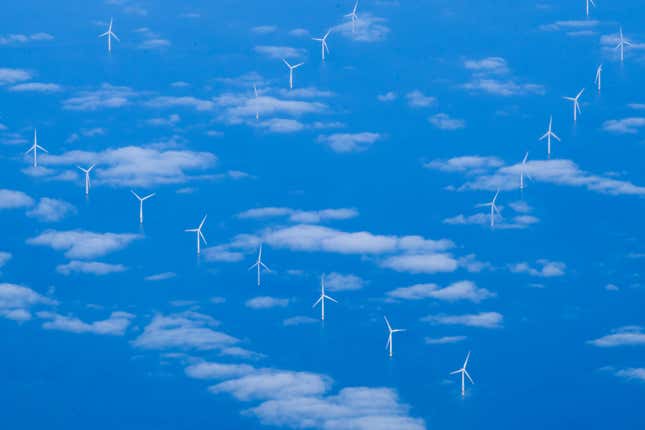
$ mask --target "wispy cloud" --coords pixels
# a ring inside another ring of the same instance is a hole
[[[0,35],[0,45],[18,45],[25,44],[30,42],[39,41],[47,41],[55,39],[51,34],[43,32],[28,34],[18,34]]]
[[[318,319],[307,316],[293,316],[295,317],[286,318],[283,322],[283,326],[287,327],[292,326],[296,326],[308,324],[316,323],[320,320]]]
[[[48,198],[40,198],[37,205],[27,212],[27,216],[38,219],[39,221],[46,222],[57,222],[67,217],[76,213],[76,208],[71,204],[63,200]]]
[[[609,132],[619,134],[635,134],[639,132],[641,128],[645,127],[645,117],[629,117],[627,118],[604,121],[602,125],[603,130]]]
[[[17,321],[23,321],[32,319],[31,308],[40,305],[47,306],[55,305],[56,301],[42,295],[27,287],[19,285],[6,283],[0,283],[0,316],[9,319]]]
[[[46,246],[58,251],[65,251],[65,256],[69,258],[78,259],[86,259],[100,257],[127,247],[133,241],[141,238],[141,236],[136,234],[98,233],[81,230],[70,230],[66,231],[48,230],[39,235],[28,239],[27,243],[31,245]]]
[[[433,338],[427,337],[424,339],[426,344],[434,345],[451,344],[465,341],[468,338],[465,336],[443,336],[445,337]]]
[[[626,326],[617,329],[609,334],[587,342],[593,346],[605,348],[611,347],[628,346],[645,345],[645,332],[641,326]]]
[[[451,315],[439,314],[441,315],[429,315],[421,319],[421,321],[441,325],[459,325],[471,327],[492,328],[498,328],[502,326],[503,317],[500,313],[494,312],[483,312],[475,314]]]
[[[464,120],[452,117],[446,113],[438,113],[433,115],[428,118],[429,123],[439,129],[444,130],[452,131],[461,129],[465,128],[466,124]]]
[[[366,285],[366,281],[360,277],[356,275],[352,274],[343,274],[335,272],[332,272],[325,275],[325,286],[328,291],[353,291],[361,289]]]
[[[306,56],[306,52],[304,49],[287,46],[263,45],[260,45],[254,47],[255,52],[273,59],[298,59]]]
[[[351,21],[347,20],[343,23],[332,27],[332,34],[339,34],[344,37],[355,41],[371,43],[379,42],[385,40],[391,29],[388,27],[384,18],[375,16],[369,13],[362,13],[359,19],[355,24],[355,29],[352,25]]]
[[[254,34],[264,35],[268,34],[273,33],[277,30],[277,26],[273,25],[263,25],[259,26],[256,26],[251,28],[251,32],[256,33]]]
[[[70,275],[75,273],[96,275],[100,276],[122,272],[128,269],[124,265],[118,264],[113,264],[91,261],[84,261],[74,260],[62,265],[58,265],[56,269],[58,272],[64,275]]]
[[[600,21],[594,20],[562,20],[547,24],[539,25],[539,31],[556,32],[560,31],[565,33],[566,35],[574,37],[587,36],[595,35],[597,27],[600,25]]]
[[[325,144],[331,148],[335,152],[340,153],[359,152],[367,150],[371,145],[383,138],[382,134],[370,132],[363,132],[359,133],[339,133],[328,135],[324,135],[318,136],[318,142]]]
[[[140,96],[137,92],[128,87],[122,86],[114,86],[110,84],[104,83],[96,90],[87,90],[79,91],[71,97],[62,101],[63,109],[77,111],[93,111],[112,108],[119,108],[130,104],[134,98]]]
[[[408,105],[415,108],[428,107],[434,105],[436,102],[436,97],[428,96],[424,94],[419,90],[414,90],[407,93],[406,97]]]
[[[504,97],[521,95],[536,94],[540,95],[544,93],[544,89],[541,85],[530,83],[518,82],[516,78],[512,76],[511,71],[505,59],[498,57],[486,57],[488,58],[464,60],[464,67],[471,72],[472,76],[470,81],[461,86],[467,90],[473,92],[486,93]]]
[[[552,261],[544,259],[540,259],[536,262],[538,267],[533,267],[527,262],[522,262],[510,265],[509,268],[512,273],[522,273],[537,277],[559,277],[565,275],[566,268],[566,264],[562,262]]]
[[[289,303],[289,299],[282,298],[278,298],[267,296],[260,296],[248,300],[245,302],[245,306],[252,309],[268,309],[278,307],[287,307]]]
[[[0,85],[13,84],[20,82],[29,80],[32,78],[32,74],[25,70],[20,69],[4,68],[0,68]]]
[[[8,90],[15,92],[33,92],[46,93],[59,92],[63,90],[62,86],[53,83],[33,82],[24,83],[11,86]]]
[[[6,189],[0,189],[0,210],[5,209],[16,209],[29,207],[34,204],[34,200],[28,195],[21,191]]]
[[[241,219],[287,218],[290,222],[314,224],[324,221],[335,220],[342,220],[354,218],[358,216],[358,211],[351,208],[328,209],[307,211],[303,210],[293,209],[285,207],[264,207],[260,208],[256,208],[245,211],[237,215]]]
[[[387,292],[386,294],[390,299],[399,300],[414,300],[433,299],[451,302],[464,300],[478,303],[488,298],[495,297],[496,294],[484,288],[478,288],[472,281],[459,281],[443,288],[441,288],[435,284],[418,284],[407,287],[401,287]]]
[[[176,273],[172,272],[163,272],[156,274],[147,276],[143,279],[146,281],[161,281],[171,279],[176,277]]]
[[[90,322],[86,322],[76,317],[62,315],[56,313],[43,311],[37,314],[39,318],[48,320],[42,324],[44,329],[62,331],[80,334],[85,333],[101,335],[121,336],[124,335],[132,320],[135,316],[129,313],[123,312],[112,312],[108,319]]]

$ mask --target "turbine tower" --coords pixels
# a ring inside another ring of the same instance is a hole
[[[112,31],[113,21],[111,17],[109,26],[108,31],[99,35],[98,37],[103,37],[107,36],[108,44],[108,52],[112,53],[111,52],[111,38],[113,37],[118,41],[120,42],[120,40],[116,34]]]
[[[594,81],[597,85],[597,89],[600,94],[601,88],[602,78],[603,66],[604,65],[600,64],[597,69]]]
[[[460,369],[450,372],[450,375],[459,374],[461,374],[461,392],[462,398],[465,394],[465,378],[466,376],[473,385],[475,383],[469,374],[466,368],[469,360],[470,355],[470,351],[469,351],[466,357],[465,361],[463,365]]]
[[[83,172],[84,172],[85,176],[85,196],[89,195],[90,183],[90,173],[95,166],[95,164],[92,164],[89,168],[85,169],[79,166],[76,167]]]
[[[197,254],[199,255],[201,251],[200,242],[200,237],[202,241],[203,239],[204,244],[207,244],[205,237],[202,232],[202,229],[206,220],[207,216],[208,215],[205,215],[202,220],[198,227],[193,229],[186,229],[185,232],[195,232],[196,234],[196,246]]]
[[[28,154],[33,151],[33,165],[34,169],[38,165],[37,160],[37,154],[38,148],[46,153],[48,152],[48,151],[37,143],[37,131],[38,130],[34,129],[34,140],[33,144],[24,154]]]
[[[551,151],[551,138],[555,138],[558,142],[562,140],[552,131],[552,116],[550,116],[548,128],[547,132],[539,139],[540,141],[546,139],[547,139],[547,154],[550,159]]]
[[[257,284],[259,288],[261,284],[261,269],[263,268],[269,272],[271,272],[271,271],[267,265],[262,262],[262,244],[260,244],[258,255],[256,262],[251,266],[247,270],[252,270],[253,268],[257,268]]]
[[[593,7],[596,7],[596,5],[594,1],[592,0],[586,0],[586,16],[589,16],[590,7],[590,3]]]
[[[495,213],[497,213],[501,217],[501,213],[496,205],[496,200],[498,196],[500,191],[498,189],[494,197],[491,202],[479,204],[478,203],[477,207],[490,207],[490,226],[494,228]]]
[[[328,54],[329,53],[329,49],[326,40],[329,35],[331,31],[331,29],[327,31],[327,33],[321,38],[313,38],[313,40],[318,41],[321,43],[321,52],[322,60],[324,63],[325,59],[325,52],[326,50]]]
[[[293,87],[293,70],[303,65],[305,63],[300,63],[293,65],[289,64],[286,59],[282,59],[285,64],[289,69],[289,88],[292,89]]]
[[[585,89],[584,88],[574,97],[562,97],[565,99],[573,102],[573,119],[575,123],[577,120],[577,113],[581,113],[580,105],[579,103],[579,99],[583,93]]]
[[[331,301],[335,303],[338,303],[338,301],[329,296],[325,294],[325,282],[324,273],[321,277],[321,295],[317,301],[313,304],[312,308],[317,306],[319,302],[320,304],[321,302],[321,320],[324,321],[325,319],[325,301],[326,299]]]
[[[347,18],[351,18],[352,26],[352,32],[354,33],[356,29],[356,23],[358,20],[357,10],[359,1],[357,0],[352,11],[344,16]]]
[[[142,197],[140,197],[137,193],[132,190],[131,189],[131,193],[139,200],[139,218],[140,224],[143,224],[143,202],[148,199],[155,196],[156,194],[157,193],[152,193],[146,196]],[[199,239],[198,241],[198,254],[199,252]]]
[[[393,329],[390,324],[387,318],[387,317],[384,316],[385,321],[388,329],[389,334],[388,335],[388,339],[386,345],[386,351],[389,347],[389,357],[393,357],[393,333],[406,331],[406,329]]]
[[[616,49],[620,49],[620,56],[621,64],[624,60],[624,47],[627,46],[632,46],[632,44],[628,39],[624,38],[622,28],[620,26],[619,31],[618,43],[615,48]]]

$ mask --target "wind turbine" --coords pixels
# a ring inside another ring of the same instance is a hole
[[[477,207],[490,207],[490,226],[494,228],[494,224],[495,214],[496,213],[500,216],[502,215],[501,214],[495,203],[500,191],[498,189],[492,201],[487,203],[478,204]]]
[[[313,38],[313,40],[321,42],[321,48],[322,60],[324,63],[325,59],[325,52],[326,50],[328,54],[329,53],[329,49],[326,40],[329,35],[331,31],[331,29],[329,29],[325,35],[321,38]]]
[[[620,59],[622,63],[624,59],[624,47],[627,46],[632,46],[631,42],[628,39],[624,38],[622,28],[620,26],[619,31],[618,43],[615,48],[616,49],[620,49]]]
[[[526,169],[526,165],[528,157],[528,153],[527,151],[522,161],[521,169],[520,174],[520,190],[523,190],[525,187],[524,178],[525,174],[529,179],[532,179],[530,175],[528,173]]]
[[[271,271],[268,266],[262,262],[262,244],[260,244],[258,255],[256,262],[251,266],[250,266],[248,270],[252,270],[253,268],[257,268],[257,284],[259,288],[261,284],[261,269],[263,268],[269,272],[271,272]]]
[[[111,38],[113,37],[118,41],[120,42],[120,40],[116,34],[112,31],[113,21],[111,17],[108,30],[104,33],[101,34],[97,37],[103,37],[107,36],[108,44],[108,51],[111,52]]]
[[[83,172],[84,172],[85,176],[85,195],[89,195],[90,181],[90,173],[95,166],[95,164],[92,164],[89,168],[85,169],[79,166],[76,167]]]
[[[597,89],[599,93],[601,90],[602,76],[603,66],[604,65],[600,64],[597,69],[594,81],[597,85]]]
[[[583,93],[585,89],[584,88],[574,97],[562,97],[565,99],[573,102],[573,119],[575,123],[577,120],[577,113],[581,113],[580,105],[579,103],[579,99]]]
[[[406,331],[406,329],[392,329],[392,328],[387,318],[387,317],[384,316],[385,321],[389,332],[388,337],[388,339],[386,345],[386,349],[390,348],[389,349],[389,357],[393,357],[393,333]]]
[[[550,159],[551,149],[551,139],[552,137],[556,139],[557,141],[561,141],[561,140],[552,130],[552,116],[550,116],[548,129],[546,133],[539,139],[540,141],[545,139],[546,137],[547,141],[547,154]]]
[[[289,69],[289,86],[291,90],[293,87],[293,70],[303,65],[305,63],[299,63],[295,65],[291,65],[285,60],[287,59],[283,59],[283,61]]]
[[[132,190],[131,189],[131,193],[138,199],[140,204],[138,205],[140,206],[139,215],[140,224],[144,223],[143,222],[143,202],[148,199],[155,196],[156,194],[157,193],[152,193],[146,196],[142,197],[140,197],[137,193]],[[199,239],[198,241],[198,254],[199,252]],[[205,239],[204,242],[206,242]]]
[[[359,1],[357,0],[352,11],[348,14],[344,15],[346,16],[344,17],[351,18],[352,26],[352,31],[354,34],[356,27],[356,23],[358,20],[358,15],[356,14]]]
[[[34,140],[33,145],[24,153],[27,154],[33,151],[33,165],[34,169],[38,165],[37,160],[37,150],[39,149],[47,153],[48,151],[37,143],[37,132],[35,128],[34,131]]]
[[[470,351],[469,351],[466,357],[463,367],[450,373],[450,375],[459,374],[461,374],[461,392],[462,398],[465,394],[465,378],[466,376],[473,385],[475,383],[469,374],[466,369],[469,359],[470,355]]]
[[[596,7],[596,5],[594,1],[592,0],[586,0],[586,16],[589,16],[590,4],[594,7]]]
[[[203,239],[204,244],[207,244],[205,237],[202,232],[202,228],[206,220],[207,216],[208,215],[205,215],[202,220],[198,227],[193,229],[186,229],[185,232],[195,232],[196,234],[196,240],[197,254],[199,255],[201,250],[200,243],[200,237],[202,241]]]
[[[338,301],[329,296],[325,294],[325,288],[324,273],[321,277],[321,295],[318,300],[314,303],[312,307],[316,307],[320,302],[321,304],[321,320],[324,321],[325,319],[325,299],[330,300],[335,303],[338,303]]]

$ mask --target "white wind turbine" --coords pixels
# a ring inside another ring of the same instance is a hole
[[[321,320],[324,321],[325,319],[325,301],[326,299],[331,301],[335,303],[338,303],[338,301],[329,296],[325,294],[325,282],[324,273],[321,277],[321,295],[318,300],[314,303],[312,307],[316,307],[320,302],[321,304]]]
[[[132,190],[131,189],[131,193],[139,200],[139,216],[140,224],[144,223],[143,222],[143,202],[148,199],[153,197],[157,194],[156,193],[152,193],[143,197],[140,197],[137,193]],[[198,254],[199,252],[199,239],[198,241]]]
[[[622,28],[620,26],[619,31],[618,43],[615,48],[616,49],[620,49],[620,59],[622,63],[624,60],[624,47],[627,46],[632,46],[632,44],[628,39],[624,38]]]
[[[83,172],[84,172],[85,178],[85,195],[89,195],[90,183],[90,173],[95,166],[95,164],[92,164],[89,168],[85,169],[79,166],[76,167]]]
[[[118,41],[120,42],[120,40],[116,34],[112,31],[113,21],[111,17],[108,30],[104,33],[101,34],[97,37],[103,37],[107,36],[108,44],[108,51],[111,52],[111,38],[113,37]]]
[[[527,151],[522,161],[520,175],[520,190],[523,190],[525,187],[525,182],[524,178],[525,174],[530,180],[532,178],[531,177],[526,169],[526,165],[529,153]]]
[[[552,131],[552,116],[550,116],[548,128],[547,132],[542,136],[541,136],[539,140],[541,141],[542,140],[547,139],[547,154],[550,159],[551,149],[551,138],[555,138],[558,142],[562,140]]]
[[[491,202],[479,204],[478,203],[477,207],[490,207],[490,226],[494,228],[495,213],[497,213],[501,218],[501,214],[496,204],[496,200],[498,196],[500,191],[498,189],[494,197]]]
[[[564,97],[562,98],[573,102],[573,119],[575,123],[577,120],[577,113],[581,113],[580,105],[579,103],[579,99],[583,93],[585,89],[584,88],[580,90],[580,92],[574,97]]]
[[[352,32],[355,32],[356,28],[356,23],[358,20],[357,9],[359,1],[357,0],[352,11],[352,12],[349,13],[344,16],[351,19],[352,25]]]
[[[590,7],[590,3],[593,7],[596,7],[596,5],[594,1],[592,0],[586,0],[586,16],[589,16]]]
[[[37,143],[37,131],[38,130],[34,129],[34,140],[33,144],[24,154],[28,154],[33,151],[33,167],[37,167],[38,163],[37,162],[37,154],[38,148],[46,153],[48,152],[48,151]]]
[[[463,365],[460,369],[450,372],[450,375],[459,374],[461,374],[461,392],[462,398],[465,394],[465,376],[469,379],[472,384],[474,384],[473,380],[469,374],[466,368],[469,360],[470,355],[470,351],[469,351]]]
[[[597,69],[594,81],[597,85],[597,89],[599,93],[601,91],[602,77],[603,65],[601,64],[600,64]]]
[[[389,334],[388,335],[388,339],[386,345],[386,349],[390,348],[389,349],[389,357],[393,357],[393,333],[406,331],[406,329],[392,329],[392,328],[387,318],[387,317],[384,316],[385,322],[386,322]]]
[[[185,232],[195,232],[196,234],[196,244],[197,254],[199,255],[201,251],[200,241],[200,237],[202,241],[203,239],[204,244],[207,244],[205,237],[202,232],[202,228],[206,220],[207,216],[208,215],[205,215],[202,220],[198,227],[193,229],[186,229]]]
[[[260,244],[258,255],[256,262],[251,266],[247,270],[252,270],[253,268],[257,268],[257,284],[259,288],[261,284],[261,269],[263,268],[269,272],[271,272],[271,271],[267,265],[262,262],[262,244]]]
[[[321,42],[321,50],[322,60],[324,63],[325,59],[325,52],[326,50],[328,54],[329,53],[329,49],[326,40],[329,35],[331,31],[331,29],[329,29],[325,35],[321,38],[313,38],[313,40]]]
[[[285,64],[289,69],[289,88],[292,89],[293,87],[293,70],[303,65],[305,63],[297,63],[299,64],[292,65],[285,60],[287,59],[282,59]]]

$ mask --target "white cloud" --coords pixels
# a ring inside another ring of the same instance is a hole
[[[521,215],[505,218],[504,218],[495,213],[495,229],[524,229],[539,222],[539,218],[529,215]],[[487,227],[490,226],[490,213],[479,213],[468,216],[461,214],[442,220],[444,224],[457,225],[479,225]]]
[[[261,370],[254,373],[242,376],[238,378],[220,383],[209,388],[210,392],[217,393],[226,392],[239,400],[246,401],[257,399],[274,399],[318,396],[324,393],[331,385],[331,380],[325,376],[313,373],[273,370]]]
[[[40,198],[37,205],[27,212],[27,216],[37,219],[44,222],[56,222],[61,220],[68,216],[76,213],[76,208],[68,202],[61,200],[49,198]]]
[[[490,57],[477,60],[468,60],[464,61],[464,67],[473,74],[470,81],[462,85],[463,88],[475,92],[482,92],[505,97],[512,96],[532,94],[544,94],[544,89],[541,85],[529,83],[518,83],[510,74],[510,69],[505,59],[498,57]]]
[[[115,86],[105,83],[97,90],[91,90],[81,91],[69,98],[63,101],[63,109],[78,111],[92,111],[109,108],[119,108],[130,104],[133,98],[139,96],[135,91],[128,87],[120,86]]]
[[[603,347],[634,346],[645,345],[645,333],[641,327],[637,326],[625,326],[613,331],[612,333],[587,342],[588,343],[597,347]]]
[[[451,116],[445,113],[438,113],[428,118],[428,121],[434,126],[439,129],[452,131],[461,129],[465,128],[466,124],[464,120],[451,117]]]
[[[277,27],[273,25],[262,25],[260,26],[256,26],[251,28],[251,31],[256,34],[264,35],[272,33],[276,31],[277,31]]]
[[[325,286],[326,290],[331,291],[353,291],[361,289],[365,286],[366,283],[367,282],[360,277],[353,274],[343,274],[335,272],[330,273],[325,275]]]
[[[304,49],[299,48],[295,48],[288,46],[281,46],[262,45],[254,47],[255,52],[273,59],[283,59],[300,58],[304,56],[306,52]]]
[[[0,189],[0,209],[16,209],[29,207],[33,205],[34,203],[33,199],[23,192],[14,190],[4,189]]]
[[[464,67],[476,73],[491,74],[506,74],[510,72],[507,63],[505,59],[500,57],[488,57],[483,59],[475,60],[472,59],[464,61]]]
[[[424,164],[425,168],[447,172],[461,172],[467,174],[480,174],[489,170],[503,166],[504,162],[500,159],[496,157],[482,156],[475,155],[471,156],[464,156],[456,157],[445,160],[440,159],[434,160]]]
[[[60,85],[52,83],[32,82],[15,85],[9,88],[10,91],[17,92],[40,92],[47,93],[63,91]]]
[[[328,209],[313,211],[307,211],[294,209],[283,207],[263,207],[248,210],[238,214],[238,217],[244,219],[262,219],[276,217],[287,217],[292,222],[313,224],[329,220],[341,220],[353,218],[359,215],[355,209],[348,208]]]
[[[98,275],[100,276],[115,273],[119,273],[128,269],[120,264],[111,264],[99,262],[90,262],[74,260],[62,265],[58,265],[55,270],[64,275],[69,275],[75,273]]]
[[[66,231],[48,230],[26,241],[31,245],[47,246],[58,251],[65,251],[65,256],[69,258],[78,259],[84,259],[100,257],[115,251],[125,248],[133,241],[142,237],[136,234],[98,233],[81,230],[70,230]]]
[[[388,92],[383,94],[381,94],[377,95],[377,99],[382,102],[390,102],[396,100],[398,96],[395,92],[391,91]]]
[[[528,262],[521,262],[509,266],[512,273],[523,273],[538,277],[557,277],[565,275],[566,265],[564,262],[550,261],[545,259],[536,260],[539,267],[532,267]]]
[[[0,45],[10,45],[23,44],[34,41],[47,41],[55,38],[50,34],[42,32],[38,33],[30,34],[18,34],[0,35]]]
[[[425,339],[425,343],[428,344],[432,345],[451,344],[461,342],[467,339],[467,337],[465,336],[443,336],[445,337],[434,338],[426,337]]]
[[[30,72],[20,69],[0,68],[0,85],[13,84],[19,82],[26,81],[32,78],[32,74]]]
[[[298,132],[304,129],[305,125],[301,122],[297,120],[293,119],[277,118],[272,118],[261,122],[259,125],[265,128],[270,132],[275,133],[293,133]]]
[[[496,294],[484,288],[478,288],[472,281],[460,281],[443,288],[438,287],[436,284],[418,284],[408,287],[403,287],[392,290],[386,293],[389,298],[403,300],[420,300],[430,298],[439,300],[452,302],[461,300],[465,300],[478,303],[484,300],[495,296]]]
[[[157,109],[164,109],[180,107],[185,108],[191,108],[197,111],[209,111],[214,109],[215,105],[214,101],[201,99],[190,96],[158,96],[144,102],[144,106]]]
[[[159,281],[171,279],[175,277],[176,277],[176,273],[172,272],[164,272],[156,274],[147,276],[143,279],[146,281]]]
[[[134,315],[124,312],[112,312],[108,319],[90,322],[85,322],[77,318],[50,312],[39,312],[38,317],[49,320],[43,323],[43,328],[49,330],[54,330],[63,331],[81,334],[86,333],[104,335],[120,336],[124,335],[132,320]]]
[[[12,254],[8,252],[0,251],[0,268],[1,268],[12,258]]]
[[[320,320],[307,316],[294,316],[283,320],[283,324],[285,327],[290,326],[297,326],[307,324],[316,323]]]
[[[252,366],[245,364],[227,364],[211,362],[200,362],[189,366],[184,370],[187,376],[194,379],[225,379],[238,377],[250,374],[256,370]]]
[[[421,319],[421,321],[442,325],[461,325],[470,327],[493,328],[498,328],[502,326],[503,317],[500,313],[494,312],[482,312],[474,314],[450,315],[441,314],[439,315],[429,315]]]
[[[408,254],[389,257],[381,262],[381,266],[401,272],[430,274],[442,272],[454,272],[459,266],[457,260],[448,254],[442,253],[424,253],[422,254]]]
[[[596,20],[563,20],[548,24],[539,25],[539,29],[543,31],[564,31],[571,35],[581,35],[581,32],[587,32],[590,34],[594,34],[594,29],[601,23]]]
[[[132,342],[134,346],[144,349],[165,349],[172,348],[206,350],[218,350],[223,351],[236,345],[239,340],[225,333],[215,330],[219,323],[209,316],[193,312],[185,312],[171,315],[156,315],[153,319],[144,329],[143,333]]]
[[[252,309],[266,309],[278,307],[287,307],[289,303],[289,299],[269,297],[270,296],[259,296],[246,301],[245,306]]]
[[[615,376],[628,380],[632,381],[645,382],[645,368],[627,368],[623,369],[619,369],[614,372]]]
[[[39,294],[31,289],[20,285],[5,283],[0,283],[0,317],[18,321],[22,321],[31,319],[30,308],[39,305],[56,305],[55,301]]]
[[[335,34],[339,34],[344,37],[355,41],[371,43],[384,41],[391,29],[386,24],[386,19],[375,16],[369,13],[361,13],[359,19],[355,24],[355,28],[352,27],[352,23],[349,20],[341,24],[332,27],[330,37]]]
[[[426,107],[431,106],[436,103],[436,98],[431,96],[427,96],[423,94],[420,90],[415,90],[406,94],[406,98],[409,106],[417,108],[420,107]]]
[[[629,117],[621,119],[614,120],[610,120],[603,122],[602,126],[603,130],[609,132],[619,134],[634,134],[638,133],[641,128],[645,127],[645,117]]]
[[[297,117],[309,114],[315,114],[325,112],[329,107],[325,104],[317,101],[299,100],[292,100],[284,99],[261,93],[259,94],[257,98],[245,93],[236,94],[232,93],[225,93],[213,99],[217,107],[221,109],[220,119],[228,123],[235,124],[246,123],[252,125],[256,124],[256,114],[259,113],[263,119],[265,118],[277,115],[285,115]]]
[[[362,132],[360,133],[339,133],[328,135],[324,135],[318,136],[318,142],[328,145],[332,150],[338,153],[357,152],[363,151],[369,148],[374,143],[382,138],[382,135],[378,133],[368,132]]]

